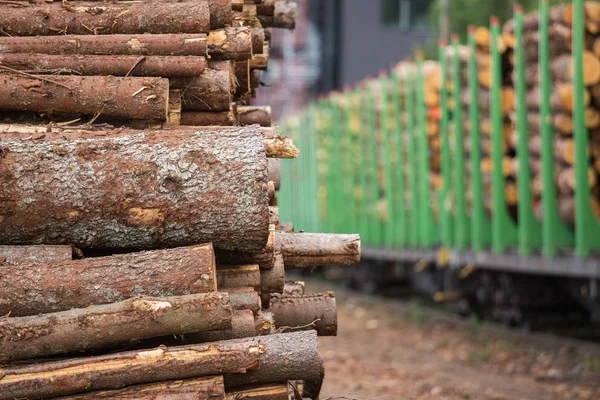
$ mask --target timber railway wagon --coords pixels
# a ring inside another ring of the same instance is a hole
[[[600,2],[576,0],[571,4],[553,7],[541,0],[538,12],[525,15],[517,5],[513,19],[502,25],[493,17],[489,27],[470,28],[464,45],[454,36],[449,44],[441,41],[438,60],[425,60],[419,53],[376,78],[369,78],[352,88],[330,94],[282,123],[303,152],[295,165],[282,163],[282,174],[296,185],[282,188],[279,201],[288,212],[281,215],[282,221],[291,221],[296,230],[344,232],[360,232],[364,244],[363,257],[366,267],[348,273],[347,279],[372,290],[395,279],[408,280],[441,300],[456,300],[470,311],[486,312],[502,310],[507,321],[523,321],[528,314],[574,307],[600,316]]]

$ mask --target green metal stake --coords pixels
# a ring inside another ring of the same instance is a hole
[[[408,71],[405,83],[405,87],[407,107],[407,122],[408,148],[409,178],[410,201],[411,205],[409,231],[409,244],[415,248],[419,246],[420,240],[420,218],[419,205],[422,204],[419,194],[418,187],[417,159],[416,154],[417,150],[415,136],[416,136],[415,115],[415,104],[414,106],[416,88],[414,83],[415,71]]]
[[[355,100],[354,104],[356,105],[354,112],[359,116],[359,129],[357,134],[358,150],[356,154],[357,158],[358,176],[358,193],[360,196],[357,209],[358,211],[361,240],[365,241],[365,244],[370,244],[369,227],[370,216],[369,209],[369,203],[367,193],[368,185],[367,170],[368,168],[366,155],[368,147],[368,136],[366,127],[369,126],[365,123],[364,94],[364,89],[359,88],[355,94]]]
[[[290,167],[290,160],[285,160],[280,160],[281,182],[281,187],[278,194],[278,203],[280,210],[280,217],[282,221],[288,221],[293,222],[291,198],[290,185],[286,184],[291,178]],[[291,130],[289,126],[289,118],[285,123],[281,124],[281,130],[290,136]]]
[[[551,107],[550,103],[552,82],[552,77],[550,71],[549,7],[547,0],[540,0],[540,35],[539,46],[540,104],[541,132],[542,147],[541,151],[543,191],[542,196],[543,222],[542,226],[543,256],[552,257],[556,254],[558,247],[573,246],[573,232],[559,220],[557,202],[557,193],[555,181],[554,136],[551,124]]]
[[[305,133],[307,138],[307,143],[305,151],[307,155],[308,166],[305,173],[308,175],[309,187],[308,191],[306,195],[309,199],[309,225],[307,228],[312,232],[321,232],[320,222],[320,217],[318,203],[318,192],[319,188],[316,151],[317,151],[316,125],[316,115],[314,106],[310,106],[306,112],[307,118],[307,129]]]
[[[485,210],[483,192],[484,194],[483,179],[481,169],[481,160],[482,156],[480,136],[480,110],[478,102],[479,94],[478,67],[477,66],[476,55],[475,28],[470,25],[468,36],[469,55],[468,64],[468,69],[469,77],[468,81],[469,91],[469,98],[473,100],[469,102],[470,148],[472,204],[472,249],[476,252],[482,252],[491,244],[491,222]],[[461,103],[460,93],[455,92],[455,106]]]
[[[374,90],[372,86],[368,85],[366,90],[367,98],[368,130],[367,130],[369,138],[370,166],[370,180],[369,178],[370,187],[368,194],[371,220],[370,222],[372,245],[381,246],[383,233],[381,220],[379,214],[379,202],[380,196],[379,173],[378,128],[377,130],[375,98]]]
[[[345,227],[344,232],[349,233],[357,232],[358,227],[358,221],[356,217],[357,208],[356,210],[355,188],[356,176],[355,159],[356,155],[355,148],[355,136],[352,127],[352,123],[354,115],[353,101],[352,92],[347,88],[343,95],[343,99],[345,106],[343,141],[344,154],[343,179],[344,203],[347,204],[346,212],[343,218]]]
[[[583,258],[588,257],[591,251],[600,248],[600,224],[591,209],[591,194],[588,182],[589,159],[588,152],[588,134],[586,125],[585,88],[583,73],[583,58],[585,38],[585,23],[584,0],[574,0],[573,5],[573,57],[574,61],[573,70],[574,102],[574,134],[576,159],[575,163],[576,185],[575,193],[576,209],[576,256]]]
[[[454,185],[455,213],[455,246],[457,251],[465,251],[470,241],[470,221],[467,213],[465,157],[464,146],[463,118],[462,111],[459,106],[460,102],[455,102],[455,109],[453,114],[454,120],[455,148],[455,163],[454,167],[455,173]],[[452,39],[453,55],[453,87],[458,100],[462,92],[461,69],[459,53],[459,38],[454,34]],[[477,97],[471,100],[476,102]]]
[[[519,232],[519,246],[520,254],[526,256],[531,255],[534,249],[540,247],[542,243],[542,226],[535,216],[532,208],[533,200],[531,185],[530,156],[528,142],[529,136],[527,118],[526,99],[525,60],[523,34],[523,11],[521,6],[517,5],[515,9],[514,21],[515,49],[515,69],[516,79],[515,83],[516,99],[516,128],[518,136],[517,151],[519,166],[517,180],[519,197],[518,202]]]
[[[383,74],[379,77],[380,89],[380,100],[379,105],[380,113],[381,147],[382,163],[384,178],[384,197],[387,210],[387,219],[384,224],[383,229],[383,244],[388,247],[392,247],[395,243],[395,239],[394,212],[392,194],[393,185],[392,180],[392,171],[390,154],[392,147],[392,143],[390,138],[389,119],[389,88],[390,80]]]
[[[333,159],[333,163],[331,172],[332,178],[332,185],[329,187],[332,189],[331,196],[330,210],[333,216],[333,221],[334,225],[333,232],[340,233],[343,231],[341,226],[346,212],[346,204],[343,200],[343,174],[342,137],[342,115],[340,99],[336,93],[336,97],[332,101],[332,118],[333,122],[332,131],[332,141],[331,146]]]
[[[490,48],[492,64],[491,111],[492,135],[492,163],[493,167],[492,174],[492,248],[495,253],[504,253],[509,246],[518,244],[518,232],[517,227],[508,212],[505,200],[505,183],[503,173],[503,134],[502,93],[501,57],[498,47],[498,40],[500,35],[499,20],[495,17],[491,17],[491,41]]]
[[[401,116],[402,106],[400,96],[401,84],[397,72],[393,71],[391,75],[391,79],[393,88],[392,93],[393,113],[393,117],[395,128],[392,132],[393,136],[392,145],[394,145],[396,150],[396,155],[395,164],[393,168],[393,205],[394,237],[395,239],[394,244],[403,248],[407,243],[408,227],[406,207],[404,195],[405,191],[404,166],[404,147],[402,137],[404,133],[403,129]]]

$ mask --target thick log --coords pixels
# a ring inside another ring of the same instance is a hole
[[[262,336],[257,339],[263,347],[263,351],[260,355],[259,368],[242,375],[226,374],[225,383],[225,388],[257,383],[263,383],[284,382],[290,380],[317,380],[321,378],[322,362],[318,353],[317,337],[315,331]],[[234,343],[244,343],[243,339]]]
[[[275,235],[274,231],[271,231],[266,246],[259,251],[254,251],[250,252],[246,251],[239,251],[233,250],[229,251],[218,249],[215,250],[216,259],[219,265],[239,265],[245,263],[258,264],[261,269],[268,269],[273,268],[274,260],[274,241]]]
[[[266,41],[265,31],[258,21],[254,26],[251,26],[252,46],[252,50],[253,54],[262,54],[264,50],[264,45]]]
[[[43,357],[53,355],[108,348],[115,345],[161,336],[226,329],[231,327],[231,306],[228,293],[210,293],[160,298],[152,297],[136,297],[120,302],[34,316],[5,318],[0,320],[0,361],[4,362]]]
[[[128,400],[218,400],[225,400],[224,384],[222,375],[217,377],[199,378],[131,386],[123,389],[104,391],[97,391],[85,394],[63,397],[56,400],[84,400],[105,399]]]
[[[217,266],[217,286],[220,291],[227,291],[228,289],[245,288],[250,287],[259,293],[261,292],[261,274],[259,266],[256,264],[251,265],[225,266]]]
[[[226,400],[289,400],[288,384],[276,384],[274,385],[268,385],[250,388],[231,391],[226,393]]]
[[[94,3],[78,2],[66,5],[59,2],[47,4],[33,4],[23,7],[14,7],[4,4],[0,13],[0,29],[12,36],[38,36],[73,34],[86,35],[129,34],[147,33],[156,34],[179,33],[208,33],[211,29],[209,5],[207,0],[196,1],[152,3],[152,8],[143,2]],[[211,27],[215,29],[225,25]]]
[[[270,106],[238,106],[238,113],[241,126],[257,124],[266,127],[272,126],[272,115]]]
[[[587,51],[583,53],[584,83],[586,86],[590,86],[600,83],[600,59],[593,53]],[[551,62],[552,73],[555,79],[568,83],[573,81],[573,59],[572,55],[565,55],[555,59]]]
[[[256,314],[255,319],[255,334],[261,336],[275,334],[275,326],[274,313],[264,310]]]
[[[13,244],[47,243],[52,244],[72,244],[82,248],[142,248],[173,247],[211,241],[220,248],[241,251],[259,251],[264,248],[269,235],[266,161],[263,135],[258,127],[204,131],[192,126],[193,130],[138,131],[118,130],[109,137],[76,138],[88,133],[76,130],[58,130],[61,135],[72,135],[73,139],[50,140],[55,133],[46,133],[43,141],[0,139],[0,146],[3,150],[0,166],[0,243]]]
[[[0,245],[0,266],[9,265],[17,265],[33,263],[44,263],[58,261],[67,261],[73,258],[74,249],[70,246],[65,245],[59,246],[44,245],[30,246],[8,246]]]
[[[300,296],[305,294],[305,282],[303,281],[286,281],[284,287],[283,295],[286,296]]]
[[[7,54],[0,54],[0,70],[3,66],[33,74],[89,75],[138,76],[173,77],[194,77],[202,74],[206,68],[207,62],[205,57],[193,56],[180,57],[164,56],[101,55],[59,55],[37,54],[22,54],[11,53]]]
[[[252,41],[251,30],[246,27],[229,27],[222,29],[211,31],[207,38],[208,50],[213,60],[234,60],[238,61],[252,59]]]
[[[231,303],[232,310],[250,310],[256,313],[261,310],[261,300],[259,295],[254,288],[250,287],[246,288],[236,288],[226,289],[226,291],[229,295]]]
[[[229,111],[186,111],[181,113],[181,125],[194,126],[236,126],[240,123],[234,110]]]
[[[233,84],[230,73],[226,71],[220,71],[209,68],[201,75],[193,78],[175,78],[170,80],[171,88],[182,90],[182,104],[183,110],[206,111],[229,111],[232,100],[232,94]]]
[[[269,269],[261,269],[260,272],[261,286],[262,288],[261,297],[264,308],[268,307],[270,296],[273,293],[283,293],[285,282],[285,271],[284,258],[280,252],[276,252],[273,268]]]
[[[216,342],[209,344],[189,345],[173,347],[161,347],[154,349],[116,353],[108,355],[3,368],[0,384],[0,399],[7,400],[16,398],[39,399],[63,396],[97,390],[117,389],[130,385],[217,375],[230,372],[232,376],[257,368],[260,359],[267,358],[259,354],[269,348],[270,353],[276,353],[276,349],[269,343],[262,344],[258,339]],[[305,344],[303,350],[310,351],[317,344],[305,339],[301,344]],[[309,364],[301,363],[298,368]]]
[[[287,233],[277,232],[275,235],[275,240],[276,246],[282,251],[286,269],[294,269],[311,268],[319,266],[337,266],[341,267],[357,265],[360,261],[361,249],[360,239],[359,235],[323,234],[299,233]]]
[[[253,337],[257,335],[256,330],[254,313],[250,310],[234,310],[232,313],[231,328],[223,330],[207,332],[196,333],[185,335],[185,340],[191,343],[202,343],[233,339],[248,338]]]
[[[335,295],[332,291],[327,293],[311,294],[296,296],[273,294],[271,296],[269,309],[274,315],[277,329],[282,332],[304,330],[316,330],[319,336],[337,336],[337,312]]]
[[[0,282],[0,315],[23,316],[54,312],[122,301],[132,297],[143,295],[157,297],[165,297],[217,291],[213,250],[210,244],[189,247],[110,256],[106,257],[1,267]]]
[[[209,0],[210,20],[210,26],[211,30],[218,29],[227,26],[231,24],[233,19],[232,0]]]
[[[150,56],[207,56],[207,34],[135,34],[131,35],[125,34],[101,35],[73,35],[69,31],[69,35],[47,36],[22,36],[0,37],[0,53],[32,53],[62,55],[72,54],[87,55],[127,55]]]
[[[280,160],[273,158],[269,158],[268,163],[268,180],[274,182],[275,188],[277,190],[279,190],[281,186],[281,173]]]
[[[169,81],[163,78],[96,76],[54,76],[50,77],[38,76],[25,76],[16,74],[0,75],[0,110],[47,112],[60,112],[82,114],[100,114],[114,117],[130,119],[166,119],[169,97]]]

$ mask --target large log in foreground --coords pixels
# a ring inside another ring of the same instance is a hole
[[[91,305],[113,303],[140,295],[159,297],[165,297],[217,291],[213,250],[210,244],[191,247],[172,249],[59,262],[0,267],[0,315],[23,316],[54,312],[87,307]]]
[[[0,138],[0,199],[0,242],[10,244],[72,244],[82,248],[133,248],[174,247],[212,241],[218,247],[243,251],[263,249],[269,236],[267,178],[264,138],[258,127],[246,127],[215,132],[198,130],[190,131],[152,131],[106,137],[28,141]]]
[[[231,327],[231,305],[227,294],[215,292],[211,293],[161,298],[149,297],[136,297],[122,302],[27,317],[11,317],[0,319],[0,358],[2,362],[43,357],[58,354],[65,354],[96,349],[102,349],[133,341],[169,335],[225,329]]]
[[[294,269],[311,268],[319,266],[352,266],[360,263],[361,247],[359,235],[325,234],[299,233],[287,233],[277,232],[275,239],[276,246],[282,251],[285,262],[286,269]]]
[[[113,117],[129,119],[166,119],[169,99],[169,81],[163,78],[98,76],[26,76],[11,73],[0,75],[0,109],[13,111],[58,112],[81,114],[100,114]],[[0,65],[0,70],[5,69]]]
[[[70,246],[65,245],[53,246],[49,245],[29,246],[4,246],[0,245],[0,266],[7,265],[16,265],[34,263],[44,263],[56,261],[67,261],[72,259],[74,249]]]
[[[206,344],[171,347],[162,346],[154,349],[117,353],[108,355],[3,368],[0,380],[0,400],[12,400],[16,398],[26,398],[32,400],[64,396],[96,390],[118,389],[130,385],[209,376],[226,373],[241,374],[258,367],[259,361],[267,350],[275,355],[276,349],[263,343],[262,338],[218,342]]]

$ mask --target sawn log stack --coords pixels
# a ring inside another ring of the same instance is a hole
[[[132,399],[172,398],[278,400],[308,398],[317,399],[324,374],[315,336],[337,333],[335,294],[306,294],[304,282],[286,281],[285,270],[358,264],[360,257],[359,235],[295,233],[289,223],[280,223],[276,189],[291,182],[281,182],[279,158],[295,158],[300,150],[274,126],[270,106],[250,104],[260,84],[260,71],[268,67],[271,34],[264,34],[267,27],[294,29],[296,4],[293,0],[73,1],[14,1],[0,4],[0,103],[0,399]]]

